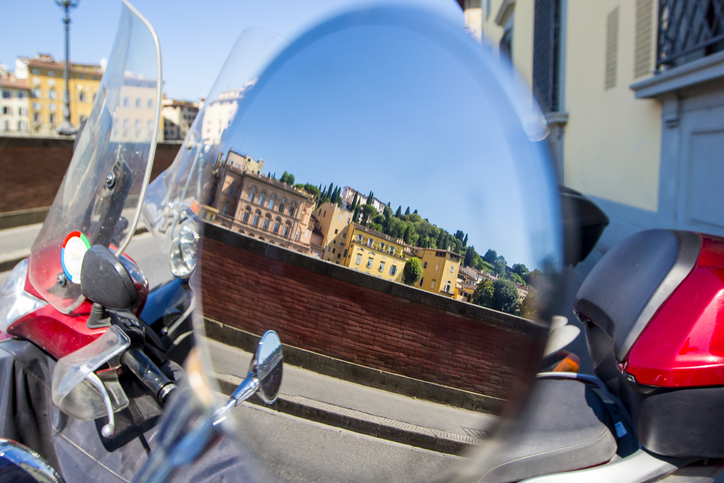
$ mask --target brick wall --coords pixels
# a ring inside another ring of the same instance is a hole
[[[61,183],[72,156],[73,139],[0,136],[0,213],[4,213],[50,206]],[[160,143],[157,148],[152,175],[152,180],[170,165],[175,157],[180,145],[179,143]]]
[[[331,263],[315,259],[249,238],[214,225],[207,225],[202,251],[202,297],[205,317],[259,335],[270,329],[276,330],[286,344],[365,366],[493,397],[507,399],[516,381],[520,380],[540,329],[529,321],[474,305],[463,303],[403,285],[378,279]]]

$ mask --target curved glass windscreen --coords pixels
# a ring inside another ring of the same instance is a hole
[[[315,414],[338,411],[346,418],[374,418],[394,435],[401,428],[424,428],[457,452],[482,440],[522,383],[530,379],[545,338],[551,289],[561,267],[561,239],[556,180],[543,143],[530,140],[519,108],[525,101],[511,99],[512,76],[466,34],[422,12],[379,8],[369,12],[348,14],[318,26],[283,50],[253,84],[228,85],[217,97],[235,99],[226,111],[212,115],[208,107],[202,122],[229,122],[219,139],[205,147],[203,175],[193,195],[204,231],[198,268],[201,298],[197,319],[209,369],[215,378],[229,382],[244,375],[243,355],[266,330],[276,330],[284,346],[286,365],[279,398],[285,408],[307,408]],[[253,407],[241,406],[233,411],[244,423],[237,428],[279,477],[314,458],[312,445],[270,444],[271,435],[260,428],[272,417]],[[353,479],[365,452],[340,435],[327,462],[337,462],[337,480]],[[407,464],[410,480],[429,480],[434,472],[424,465]],[[383,467],[368,479],[386,481]],[[447,470],[454,460],[444,460],[436,470]],[[378,401],[394,401],[382,408]]]
[[[116,249],[124,247],[132,235],[137,221],[137,214],[149,176],[160,120],[160,63],[157,38],[147,23],[124,3],[113,48],[89,117],[82,131],[69,167],[40,233],[32,246],[29,269],[30,282],[46,300],[61,312],[70,313],[82,300],[78,278],[83,246],[102,245]],[[79,253],[74,258],[72,251]]]

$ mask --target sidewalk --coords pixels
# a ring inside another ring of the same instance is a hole
[[[491,427],[496,418],[492,415],[448,406],[401,395],[323,375],[285,363],[283,380],[279,397],[272,409],[299,417],[384,439],[444,453],[459,454],[469,446],[478,444],[487,434],[486,429]],[[246,373],[252,354],[210,339],[210,351],[219,384],[224,394],[230,394]],[[263,404],[260,400],[255,398],[252,402]]]
[[[33,224],[0,230],[0,272],[4,272],[12,269],[20,260],[30,255],[30,247],[40,231],[43,223]]]

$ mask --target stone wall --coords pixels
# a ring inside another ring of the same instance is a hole
[[[215,225],[207,225],[202,250],[202,296],[205,318],[259,335],[270,329],[276,330],[285,344],[368,367],[506,400],[524,371],[540,328],[529,321],[474,305],[456,301],[397,283],[390,282],[256,240]]]
[[[0,214],[50,206],[60,185],[73,153],[73,139],[0,136],[0,208]],[[178,142],[158,143],[152,175],[152,180],[171,164],[180,146]]]

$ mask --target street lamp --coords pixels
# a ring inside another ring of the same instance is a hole
[[[57,130],[58,134],[63,135],[72,135],[76,133],[77,129],[72,126],[70,122],[70,91],[69,80],[70,74],[69,45],[69,27],[70,21],[69,12],[71,8],[75,8],[78,4],[80,0],[54,0],[57,5],[64,9],[65,13],[63,21],[65,25],[65,63],[64,78],[65,82],[64,105],[63,111],[64,115],[64,121]]]

